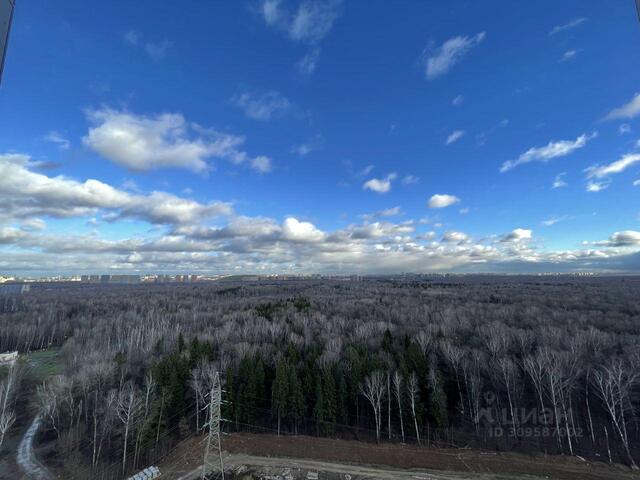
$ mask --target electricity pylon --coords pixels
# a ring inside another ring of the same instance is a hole
[[[224,470],[221,446],[220,429],[221,414],[222,390],[219,374],[217,371],[214,377],[209,399],[209,419],[206,425],[209,429],[205,450],[202,474],[202,480],[206,478],[207,471],[213,472],[219,469],[222,480],[224,480]]]

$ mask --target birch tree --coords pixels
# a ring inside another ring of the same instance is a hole
[[[124,440],[122,463],[122,474],[124,475],[126,471],[126,461],[129,432],[141,407],[141,400],[135,386],[129,381],[124,384],[122,389],[119,393],[117,407],[117,415],[124,428],[123,436]]]
[[[380,441],[381,419],[382,400],[383,400],[385,389],[385,383],[384,374],[379,371],[374,371],[364,379],[364,381],[360,388],[360,390],[363,395],[370,403],[374,412],[374,416],[376,431],[376,440],[378,444]]]
[[[400,423],[401,431],[402,443],[405,443],[405,438],[404,423],[402,405],[402,387],[403,381],[400,373],[396,370],[393,375],[393,380],[394,392],[398,408]]]
[[[602,401],[613,428],[617,433],[622,443],[629,464],[634,471],[638,468],[631,454],[627,429],[627,414],[631,410],[630,399],[630,392],[637,380],[638,374],[632,367],[618,358],[613,360],[593,371],[593,381],[597,394]]]

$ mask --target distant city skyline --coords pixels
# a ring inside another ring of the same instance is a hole
[[[507,0],[394,3],[339,0],[249,0],[241,2],[65,2],[65,7],[43,0],[17,3],[0,91],[0,276],[168,273],[202,275],[462,273],[640,273],[640,66],[637,61],[640,28],[634,2],[593,0],[517,2]]]

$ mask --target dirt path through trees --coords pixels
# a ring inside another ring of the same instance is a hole
[[[36,458],[33,446],[33,441],[41,423],[40,415],[36,415],[31,425],[25,433],[18,447],[17,454],[17,462],[26,475],[27,478],[35,480],[50,480],[52,477],[47,470]]]

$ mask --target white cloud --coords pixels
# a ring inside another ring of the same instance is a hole
[[[535,147],[530,149],[518,157],[518,159],[504,162],[500,169],[501,172],[506,172],[520,165],[535,161],[546,162],[552,159],[569,155],[575,151],[584,147],[588,141],[596,137],[598,133],[594,133],[590,135],[584,134],[580,136],[574,141],[569,140],[563,141],[553,141],[543,147]]]
[[[459,210],[459,212],[461,215],[465,215],[469,213],[470,211],[470,209],[468,208],[463,208]]]
[[[35,217],[29,218],[21,222],[20,228],[25,231],[37,231],[44,230],[47,226],[46,222],[42,219]]]
[[[635,180],[632,185],[635,187],[640,186],[640,180]]]
[[[459,106],[463,104],[464,102],[464,97],[461,95],[457,95],[452,101],[452,105],[455,106]]]
[[[586,170],[588,179],[594,178],[599,179],[607,177],[611,175],[620,173],[632,166],[640,162],[640,154],[627,154],[618,160],[607,165],[601,166],[594,166],[590,167]]]
[[[619,127],[619,133],[620,135],[624,135],[630,133],[631,131],[631,126],[628,124],[621,124]]]
[[[432,80],[449,72],[453,66],[462,60],[469,52],[483,41],[486,35],[484,31],[472,37],[464,36],[454,37],[448,40],[429,55],[425,50],[425,70],[427,79]]]
[[[321,135],[317,135],[305,143],[297,145],[291,146],[291,152],[296,154],[300,156],[305,156],[311,153],[316,150],[322,145],[323,139]]]
[[[640,114],[640,93],[636,93],[632,100],[625,104],[619,107],[612,110],[605,116],[604,120],[619,120],[630,119],[634,118]]]
[[[557,175],[556,176],[552,185],[552,188],[557,189],[555,188],[560,188],[565,187],[569,184],[564,180],[564,176],[567,174],[563,172]]]
[[[62,136],[61,134],[54,130],[52,130],[45,135],[45,140],[55,144],[60,148],[67,151],[70,147],[70,141]]]
[[[366,190],[370,190],[381,194],[389,192],[391,189],[391,182],[396,179],[397,175],[394,173],[392,173],[381,179],[374,178],[369,180],[364,183],[362,188]]]
[[[568,219],[568,216],[564,215],[565,216],[556,217],[552,217],[546,220],[542,221],[542,225],[549,227],[567,219]]]
[[[531,240],[532,236],[532,230],[520,228],[516,228],[511,232],[503,237],[501,241],[504,242],[516,242],[514,243],[521,242]]]
[[[460,202],[459,198],[453,195],[445,194],[435,194],[428,200],[428,207],[432,209],[436,209],[445,208],[452,205],[456,204]]]
[[[563,54],[563,55],[560,60],[560,62],[564,62],[569,61],[575,59],[580,52],[581,52],[581,49],[572,49],[567,51]]]
[[[161,41],[155,42],[148,41],[143,44],[142,41],[143,35],[135,30],[131,29],[125,33],[123,37],[126,43],[133,47],[140,47],[153,61],[161,61],[166,55],[168,50],[173,46],[173,42],[165,39]]]
[[[319,47],[315,47],[310,50],[297,62],[296,67],[297,69],[302,75],[309,76],[316,70],[319,61],[321,50]]]
[[[465,233],[457,231],[446,231],[443,236],[442,241],[451,243],[456,242],[464,242],[468,240],[468,236]]]
[[[640,245],[640,232],[631,230],[616,232],[612,234],[608,241],[600,242],[598,243],[601,245],[613,247],[625,247],[637,245]]]
[[[259,156],[252,159],[250,163],[253,169],[260,173],[268,173],[272,168],[272,164],[270,158],[263,156]]]
[[[293,217],[289,217],[285,219],[282,230],[283,232],[283,237],[288,240],[296,242],[319,242],[325,239],[326,235],[325,233],[315,227],[312,223],[306,222],[302,222]]]
[[[282,6],[282,2],[278,0],[264,0],[262,7],[262,14],[267,25],[278,29],[286,33],[292,40],[314,44],[320,41],[329,33],[340,14],[341,0],[305,0],[300,3],[296,11],[291,11]]]
[[[360,215],[365,220],[370,220],[378,218],[383,218],[397,216],[402,214],[401,207],[399,206],[389,208],[385,209],[368,214]]]
[[[304,0],[299,3],[297,10],[293,10],[286,8],[281,0],[263,0],[261,14],[268,26],[285,33],[291,40],[312,45],[309,50],[296,64],[296,68],[302,75],[309,76],[316,70],[319,60],[321,50],[318,44],[331,30],[335,22],[340,17],[342,0]]]
[[[132,113],[104,108],[100,110],[90,110],[86,114],[93,125],[83,139],[83,143],[110,161],[134,171],[145,171],[163,168],[181,168],[203,173],[212,167],[205,161],[209,158],[224,158],[237,165],[246,162],[259,170],[266,164],[265,157],[250,158],[247,153],[238,149],[245,141],[244,137],[219,132],[188,124],[182,115],[168,113],[152,116],[136,115]]]
[[[291,111],[293,106],[289,100],[276,91],[262,92],[264,93],[252,92],[245,92],[232,96],[231,101],[234,105],[243,110],[246,116],[254,120],[267,121],[275,117],[282,116]]]
[[[478,143],[478,145],[482,146],[486,144],[488,137],[496,132],[501,129],[505,128],[509,125],[510,121],[507,119],[503,119],[495,125],[487,130],[484,131],[476,135],[476,139]]]
[[[453,132],[447,137],[445,144],[449,145],[454,143],[463,137],[465,133],[463,130],[457,130]]]
[[[552,36],[564,31],[574,28],[582,24],[588,20],[587,18],[583,17],[579,17],[567,23],[562,25],[556,26],[549,32],[549,36]]]
[[[121,218],[135,218],[157,224],[179,224],[190,223],[233,213],[230,203],[214,202],[203,204],[164,192],[155,191],[147,195],[135,195],[92,178],[81,182],[63,176],[51,177],[32,171],[34,165],[29,156],[18,154],[0,155],[0,205],[4,205],[0,210],[0,220],[23,219],[31,219],[41,216],[48,216],[56,218],[77,217],[86,217],[100,211],[105,212],[105,217],[112,221]]]
[[[610,183],[604,182],[599,182],[589,181],[586,186],[586,191],[592,193],[596,193],[608,188],[609,184]]]
[[[419,177],[412,175],[407,175],[403,177],[402,182],[405,185],[413,185],[419,183],[420,179]]]
[[[374,165],[370,164],[365,167],[360,171],[356,174],[359,176],[365,176],[370,174],[372,170],[376,167]]]
[[[166,39],[158,42],[149,42],[145,43],[144,48],[145,51],[150,58],[157,61],[164,59],[169,49],[173,46],[173,42]]]
[[[141,37],[140,33],[132,29],[125,33],[123,37],[125,41],[129,44],[133,46],[137,46],[139,42]]]

